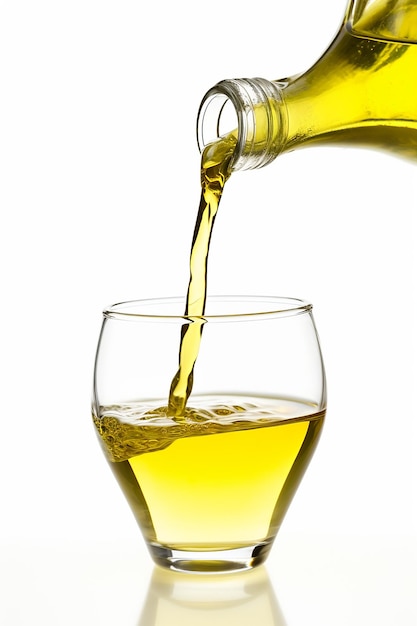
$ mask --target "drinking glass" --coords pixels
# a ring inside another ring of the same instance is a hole
[[[93,418],[103,451],[140,527],[151,556],[157,564],[177,571],[200,572],[228,572],[251,568],[265,561],[290,503],[317,445],[325,416],[326,390],[324,366],[310,303],[297,299],[274,297],[208,296],[204,317],[185,317],[183,297],[133,301],[117,304],[106,309],[98,345],[94,375]],[[181,349],[188,335],[199,348],[190,380],[185,408],[178,414],[169,409],[170,388],[178,370]]]

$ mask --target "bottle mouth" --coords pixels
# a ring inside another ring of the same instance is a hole
[[[197,139],[200,153],[206,146],[230,135],[235,135],[236,145],[231,163],[232,170],[261,168],[276,158],[282,149],[283,130],[285,126],[284,110],[281,92],[282,84],[258,78],[252,79],[231,79],[221,81],[206,93],[201,103],[197,120]]]

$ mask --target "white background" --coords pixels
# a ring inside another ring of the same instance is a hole
[[[128,581],[145,593],[152,569],[136,525],[103,459],[90,420],[90,396],[93,362],[103,306],[120,300],[186,293],[189,250],[199,196],[199,156],[195,139],[195,118],[204,91],[223,78],[253,76],[280,78],[305,70],[318,58],[337,30],[345,8],[344,0],[308,2],[213,0],[209,3],[173,2],[17,0],[2,3],[0,15],[0,69],[1,275],[0,376],[2,393],[0,541],[4,596],[0,609],[5,624],[104,624],[137,625],[143,596],[130,597]],[[286,593],[286,626],[345,623],[333,607],[350,602],[349,619],[358,624],[413,625],[407,593],[416,563],[410,547],[416,544],[416,370],[415,366],[416,224],[416,166],[381,153],[345,148],[317,148],[286,154],[264,170],[236,173],[228,183],[213,237],[208,291],[288,295],[312,300],[327,370],[329,393],[328,420],[319,448],[284,524],[278,548],[270,557],[269,569]],[[375,598],[391,590],[391,613],[360,585],[373,580]],[[331,585],[335,605],[318,602],[313,591]],[[295,584],[311,599],[309,612],[303,614],[294,594]],[[407,607],[398,623],[392,616],[399,605]],[[116,618],[122,600],[130,608]],[[110,608],[103,608],[103,597],[111,597]],[[398,571],[405,579],[395,587]],[[29,604],[18,602],[29,593]]]

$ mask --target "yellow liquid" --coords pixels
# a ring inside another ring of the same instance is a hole
[[[375,0],[356,0],[353,7],[352,16],[352,24],[356,32],[366,36],[375,37],[397,41],[412,42],[417,43],[417,6],[414,0]]]
[[[244,546],[267,545],[273,540],[316,446],[324,418],[324,411],[319,412],[310,404],[284,399],[233,396],[229,397],[199,397],[194,408],[186,410],[184,422],[180,424],[167,416],[167,407],[151,409],[139,406],[113,407],[95,421],[111,467],[134,512],[148,544],[190,551],[226,550]]]
[[[198,355],[203,327],[207,288],[207,268],[210,238],[225,184],[231,173],[230,164],[236,141],[232,134],[223,140],[210,145],[203,152],[201,162],[201,198],[194,233],[190,258],[190,275],[185,313],[185,317],[189,318],[191,322],[183,326],[181,336],[179,354],[179,365],[178,370],[172,381],[169,395],[168,408],[168,414],[181,420],[185,409],[187,400],[192,390],[194,365]]]
[[[409,20],[396,28],[405,40],[377,39],[384,34],[376,16],[377,9],[381,10],[382,2],[374,2],[372,12],[369,8],[359,19],[344,24],[331,46],[312,68],[298,77],[288,79],[288,84],[282,90],[288,114],[288,136],[282,151],[292,150],[311,143],[335,144],[348,144],[386,150],[407,158],[417,159],[417,40],[405,38],[405,31],[417,37],[417,8],[413,7]]]

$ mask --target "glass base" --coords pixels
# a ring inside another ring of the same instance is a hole
[[[174,549],[153,543],[148,546],[151,555],[155,563],[160,566],[174,571],[188,573],[228,573],[249,570],[263,563],[266,559],[269,553],[271,547],[271,543],[261,543],[253,546],[215,551],[198,551]]]

